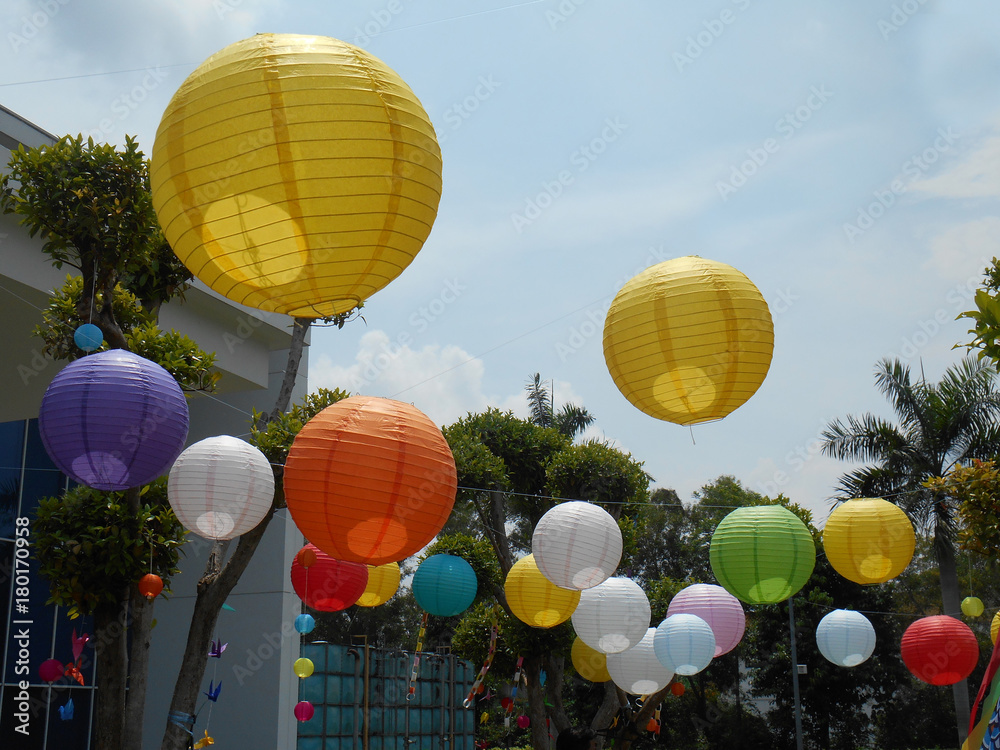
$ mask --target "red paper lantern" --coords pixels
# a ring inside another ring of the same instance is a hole
[[[43,681],[50,683],[54,682],[62,677],[65,672],[65,667],[58,659],[49,659],[42,662],[39,667],[39,675]]]
[[[296,593],[305,604],[315,610],[329,612],[340,611],[354,604],[365,590],[368,579],[368,569],[366,565],[338,560],[317,549],[314,545],[308,544],[296,555],[291,567],[291,582]],[[303,562],[310,562],[310,555],[315,555],[315,561],[306,567]]]
[[[681,697],[685,692],[685,687],[683,683],[675,682],[670,685],[671,692],[674,696]]]
[[[424,414],[409,404],[382,398],[355,395],[331,405],[311,419],[296,436],[285,463],[284,484],[286,503],[295,523],[310,542],[336,559],[373,565],[401,560],[419,551],[435,537],[451,514],[457,487],[457,475],[453,455],[439,428]]]
[[[902,638],[901,651],[903,662],[915,677],[930,684],[940,686],[954,684],[967,677],[975,668],[979,654],[978,642],[972,630],[961,621],[946,615],[939,615],[919,619],[908,626]]]
[[[647,723],[646,727],[647,731],[656,733],[659,729],[659,722],[655,718],[651,718]]]
[[[162,579],[158,575],[150,573],[142,577],[138,583],[138,590],[147,600],[151,601],[157,597],[162,591],[164,586]]]
[[[524,729],[528,728],[530,725],[530,718],[526,715],[521,715],[517,717],[517,723],[519,728]]]

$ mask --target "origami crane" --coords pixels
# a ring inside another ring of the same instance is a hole
[[[208,655],[211,658],[221,658],[229,643],[223,644],[221,643],[221,639],[217,640],[213,640],[210,651]]]
[[[214,681],[210,681],[209,691],[204,693],[209,700],[213,702],[217,702],[218,697],[221,690],[221,680],[218,686],[214,686]]]
[[[204,737],[196,742],[195,742],[193,746],[195,750],[199,750],[208,746],[215,744],[214,738],[210,737],[206,728]]]
[[[82,686],[84,686],[84,679],[80,670],[81,664],[79,661],[75,663],[68,663],[65,668],[65,676],[72,677]]]
[[[64,706],[59,706],[58,709],[61,720],[66,721],[73,719],[74,713],[74,705],[71,697]]]
[[[74,627],[72,638],[72,643],[73,661],[79,661],[84,647],[90,641],[90,634],[84,633],[78,638]]]

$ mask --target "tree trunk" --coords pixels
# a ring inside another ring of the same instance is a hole
[[[96,695],[95,719],[96,725],[95,750],[121,750],[123,743],[125,704],[125,688],[128,667],[126,647],[127,641],[124,617],[125,610],[124,599],[128,597],[123,593],[123,600],[115,603],[100,603],[94,613],[94,642],[96,657],[96,675],[95,679]]]
[[[628,750],[636,739],[640,738],[654,712],[655,708],[660,705],[670,690],[669,684],[664,688],[648,697],[639,711],[632,715],[630,721],[623,726],[619,734],[621,741],[614,745],[616,750]]]
[[[547,713],[553,728],[552,735],[558,736],[558,733],[571,727],[563,702],[562,697],[564,678],[564,657],[549,653],[544,660],[546,664],[547,680],[544,688],[549,701]]]
[[[942,613],[954,617],[961,617],[960,590],[954,546],[950,540],[943,540],[936,538],[935,545],[938,561],[943,608]],[[956,717],[959,743],[960,747],[967,737],[970,714],[970,705],[967,680],[963,679],[953,684],[952,688]]]
[[[589,726],[596,731],[601,731],[609,728],[613,719],[618,713],[621,707],[619,692],[615,684],[611,679],[604,683],[604,698]],[[605,735],[598,734],[598,750],[604,747]]]
[[[311,325],[315,319],[305,318],[293,318],[292,335],[283,379],[275,405],[268,416],[267,421],[273,421],[286,411],[291,400],[291,395],[294,388],[304,347],[304,341]]]
[[[240,537],[234,553],[219,571],[216,553],[211,554],[205,574],[198,584],[197,594],[186,646],[171,702],[170,713],[160,750],[184,750],[191,735],[189,729],[175,722],[172,718],[190,717],[193,724],[195,706],[207,665],[207,658],[219,614],[224,603],[249,563],[274,513],[273,507],[259,525]]]
[[[533,750],[549,750],[549,735],[547,723],[547,714],[543,690],[540,684],[541,656],[529,656],[524,659],[523,667],[527,685],[528,707]]]
[[[125,709],[123,750],[142,750],[142,740],[144,712],[149,670],[149,657],[153,616],[153,602],[149,602],[138,591],[137,587],[133,586],[130,593],[131,619],[130,633],[131,645],[128,661],[128,687]]]

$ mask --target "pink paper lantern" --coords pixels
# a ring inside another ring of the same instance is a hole
[[[50,683],[54,682],[63,676],[65,671],[64,665],[56,659],[49,659],[42,662],[39,668],[39,675],[44,682]]]
[[[694,584],[684,588],[673,597],[668,607],[667,616],[678,614],[689,614],[698,616],[709,624],[716,638],[715,657],[729,652],[740,642],[745,630],[745,613],[738,599],[720,586],[709,584]]]
[[[295,705],[293,712],[296,719],[301,722],[309,721],[315,715],[315,710],[312,703],[308,701],[301,701]]]

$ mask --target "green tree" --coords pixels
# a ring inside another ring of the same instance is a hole
[[[81,272],[54,294],[35,333],[42,338],[46,355],[69,360],[83,355],[72,343],[73,333],[81,323],[92,322],[100,328],[108,347],[129,349],[160,363],[188,390],[211,390],[215,387],[214,356],[199,349],[191,340],[176,333],[164,334],[156,325],[161,303],[183,292],[191,275],[170,252],[157,223],[149,194],[148,163],[131,138],[123,150],[67,136],[54,145],[12,152],[8,172],[0,178],[0,205],[5,213],[17,215],[31,236],[41,235],[44,250],[56,267],[70,266]],[[172,515],[163,505],[161,492],[150,493],[151,505],[141,503],[145,489],[136,487],[118,497],[77,490],[61,500],[44,503],[39,510],[37,541],[42,568],[71,582],[69,591],[62,582],[53,581],[53,601],[78,600],[73,612],[93,613],[97,656],[97,748],[139,750],[153,608],[132,584],[149,568],[146,552],[128,553],[128,544],[141,538],[151,544],[153,558],[167,561],[182,537],[179,525],[167,522]],[[131,529],[137,525],[151,528],[145,536],[128,535],[125,546],[98,543],[101,528]],[[58,506],[87,508],[76,514],[78,539],[64,539],[59,528],[66,509]],[[113,570],[121,573],[93,579],[93,599],[73,587],[96,570]],[[146,523],[147,518],[161,519],[161,524]]]
[[[556,412],[554,405],[554,392],[549,390],[541,380],[540,373],[535,373],[525,386],[532,423],[542,427],[551,427],[567,437],[574,438],[585,430],[596,419],[586,408],[573,404],[565,404]]]
[[[955,466],[976,459],[993,458],[1000,443],[1000,400],[995,387],[994,373],[985,362],[968,358],[947,369],[940,383],[912,380],[909,367],[897,360],[882,360],[876,368],[876,385],[895,411],[895,422],[870,414],[834,420],[823,432],[823,453],[844,460],[868,462],[863,466],[847,473],[839,480],[838,491],[842,497],[884,497],[903,507],[917,528],[932,535],[939,568],[943,612],[956,616],[961,611],[955,552],[956,526],[954,497],[937,489],[924,486],[928,479],[945,476]],[[954,685],[953,692],[960,743],[966,736],[970,705],[966,680]]]

